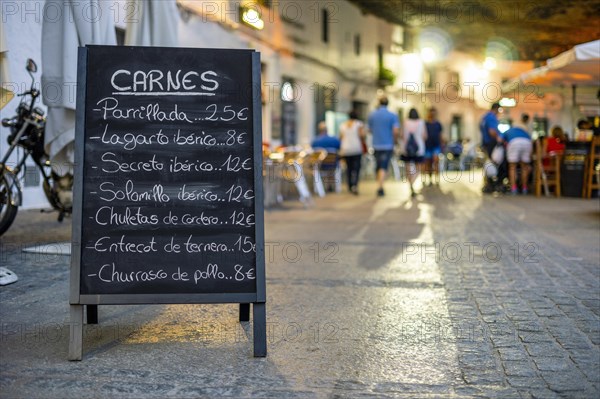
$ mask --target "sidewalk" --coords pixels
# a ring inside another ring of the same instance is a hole
[[[401,397],[535,397],[596,398],[600,393],[600,208],[599,200],[481,196],[478,183],[451,175],[438,187],[426,187],[412,200],[405,184],[389,180],[384,198],[376,198],[373,182],[362,183],[359,197],[343,193],[316,200],[311,210],[289,202],[286,209],[266,212],[268,358],[252,358],[252,325],[239,324],[236,305],[173,305],[99,306],[99,325],[86,325],[83,362],[67,362],[69,256],[21,253],[22,247],[70,240],[70,226],[57,224],[54,215],[20,211],[12,229],[0,239],[0,264],[17,273],[20,281],[0,288],[0,312],[2,323],[0,366],[0,397],[9,398],[273,397],[376,398]]]

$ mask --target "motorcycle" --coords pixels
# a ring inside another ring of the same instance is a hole
[[[34,87],[35,79],[33,74],[37,72],[37,64],[32,60],[28,58],[26,68],[32,80],[29,90],[18,95],[22,98],[17,108],[17,114],[11,118],[2,119],[2,126],[10,128],[10,133],[7,139],[9,146],[0,163],[0,236],[6,232],[12,224],[22,203],[22,195],[21,182],[24,178],[26,161],[30,157],[38,168],[43,179],[43,189],[46,197],[53,210],[58,212],[58,221],[62,222],[65,216],[71,215],[72,205],[65,200],[64,190],[70,190],[72,186],[72,177],[60,177],[52,171],[50,160],[44,149],[44,138],[46,121],[43,110],[35,105],[36,101],[40,95],[40,91]],[[15,163],[7,164],[10,156],[18,148],[22,149]]]

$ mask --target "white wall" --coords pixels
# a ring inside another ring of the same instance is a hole
[[[179,0],[180,6],[189,11],[180,27],[180,42],[183,47],[254,48],[262,53],[262,60],[266,67],[266,80],[272,90],[280,85],[283,77],[293,78],[302,92],[296,104],[297,114],[297,138],[299,144],[308,144],[314,136],[316,123],[314,91],[316,85],[336,85],[338,93],[336,111],[349,112],[352,101],[372,102],[376,95],[375,81],[377,70],[377,44],[383,45],[385,52],[389,54],[394,26],[371,15],[363,15],[357,7],[345,1],[321,2],[282,0],[273,3],[272,8],[258,7],[255,2],[219,1],[199,1]],[[256,30],[241,24],[235,11],[240,4],[248,4],[255,10],[259,11],[264,24],[264,29]],[[267,110],[263,124],[265,140],[271,142],[272,129],[280,129],[276,120],[280,117],[281,103],[277,97],[272,103],[266,104]],[[330,12],[329,29],[329,42],[322,41],[323,8]],[[359,56],[354,53],[354,36],[360,34],[361,47]]]

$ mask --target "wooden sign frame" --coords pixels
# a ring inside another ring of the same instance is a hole
[[[88,46],[78,48],[78,67],[76,112],[75,165],[73,196],[72,247],[70,275],[70,320],[71,322],[68,360],[81,360],[83,352],[84,305],[86,309],[86,320],[89,325],[98,323],[97,305],[141,304],[198,304],[239,303],[239,322],[250,321],[250,304],[253,304],[253,336],[255,357],[265,357],[267,353],[266,336],[266,294],[264,244],[264,216],[262,154],[262,129],[261,72],[260,54],[250,49],[252,60],[252,79],[253,153],[254,199],[256,263],[255,267],[256,277],[256,292],[250,293],[179,293],[86,295],[81,293],[82,242],[83,198],[85,154],[86,105],[87,87],[88,56],[90,48],[107,46]]]

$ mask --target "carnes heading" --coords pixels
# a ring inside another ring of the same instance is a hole
[[[112,94],[170,94],[181,93],[213,95],[219,87],[218,80],[219,76],[216,72],[209,70],[203,72],[178,70],[174,71],[163,71],[156,69],[147,71],[120,69],[111,74],[111,87],[117,91]]]

